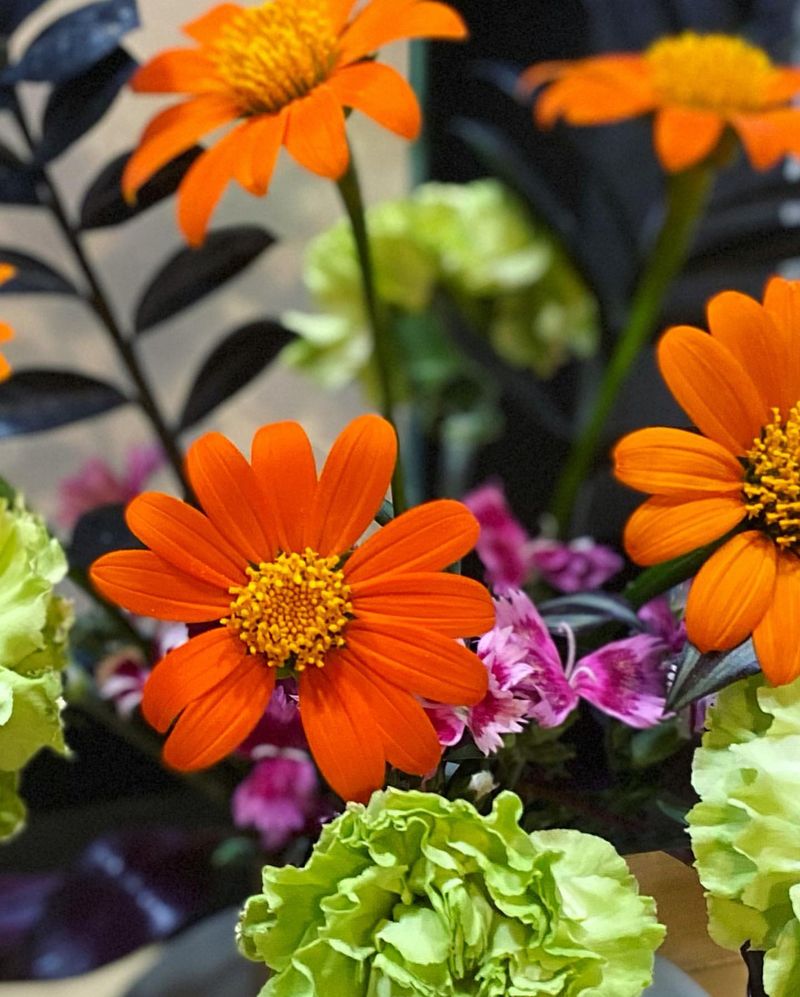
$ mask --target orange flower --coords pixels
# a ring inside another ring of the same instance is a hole
[[[318,480],[310,445],[302,428],[292,421],[265,425],[254,436],[251,464],[224,436],[210,432],[192,445],[187,456],[187,473],[204,512],[166,495],[145,492],[127,506],[127,524],[150,549],[122,551],[103,556],[92,566],[91,577],[102,594],[134,613],[210,626],[164,657],[146,684],[142,707],[146,719],[162,733],[178,718],[164,747],[165,762],[183,771],[209,766],[234,750],[262,717],[278,673],[297,677],[301,718],[310,748],[325,778],[342,797],[363,800],[384,781],[385,762],[420,776],[436,766],[442,749],[417,696],[448,704],[475,704],[486,694],[486,670],[477,657],[454,638],[482,633],[494,625],[491,598],[480,583],[440,570],[470,551],[480,531],[476,520],[461,502],[433,501],[403,513],[352,551],[353,545],[372,521],[388,487],[396,457],[395,435],[387,421],[371,415],[356,419],[338,436]]]
[[[16,274],[16,268],[10,264],[0,263],[0,286],[13,278]],[[4,356],[0,353],[0,382],[5,380],[11,375],[11,366]],[[0,321],[0,342],[6,342],[13,338],[13,329],[6,323]]]
[[[339,179],[348,167],[349,156],[343,108],[355,108],[404,138],[415,139],[420,129],[420,110],[412,89],[395,70],[368,57],[380,47],[403,38],[464,38],[467,30],[460,16],[447,5],[431,0],[370,0],[352,15],[356,0],[272,0],[250,9],[224,2],[183,28],[199,48],[166,50],[141,68],[132,79],[132,88],[141,92],[187,94],[189,99],[160,113],[148,124],[123,176],[123,190],[129,199],[155,172],[213,130],[236,120],[240,123],[195,162],[180,185],[178,220],[190,244],[203,241],[210,214],[232,178],[255,196],[266,194],[282,144],[300,165],[324,178]]]
[[[737,133],[752,164],[757,169],[768,169],[787,154],[800,154],[800,109],[791,106],[791,99],[800,89],[800,70],[775,66],[763,50],[735,36],[720,34],[700,35],[689,31],[655,41],[643,54],[609,54],[568,62],[552,62],[533,65],[520,77],[526,90],[555,79],[537,100],[536,117],[540,126],[549,127],[560,117],[572,125],[598,125],[655,112],[654,137],[655,150],[663,167],[669,172],[681,171],[705,159],[717,146],[727,126]]]
[[[800,675],[800,335],[800,284],[775,277],[767,285],[763,305],[740,293],[726,290],[708,302],[709,333],[684,325],[667,330],[658,345],[658,362],[669,389],[703,435],[672,428],[649,428],[631,433],[617,444],[614,453],[616,475],[625,484],[653,495],[627,521],[624,544],[634,561],[647,566],[681,555],[739,529],[704,564],[691,585],[686,610],[687,636],[702,652],[733,647],[752,634],[761,669],[774,684],[783,684]]]

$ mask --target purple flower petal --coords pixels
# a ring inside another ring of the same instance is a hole
[[[319,811],[319,783],[314,765],[304,752],[291,751],[258,762],[250,773],[235,790],[232,799],[232,812],[234,821],[239,827],[253,826],[259,831],[263,847],[268,851],[277,851],[289,842],[294,835],[302,831]]]

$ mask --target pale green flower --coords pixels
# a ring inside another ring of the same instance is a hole
[[[239,923],[238,940],[242,953],[271,967],[274,974],[261,992],[263,997],[537,997],[636,997],[651,982],[654,951],[663,938],[652,899],[638,895],[636,881],[609,842],[574,830],[541,831],[528,835],[518,826],[523,804],[512,792],[499,795],[489,816],[483,818],[467,800],[449,801],[435,794],[389,790],[374,794],[368,806],[353,804],[325,828],[305,867],[264,868],[263,894],[249,899]]]
[[[753,949],[766,951],[764,981],[770,997],[795,997],[800,990],[800,850],[797,843],[800,812],[800,680],[775,688],[769,687],[761,674],[723,689],[708,717],[708,730],[694,758],[693,783],[702,801],[689,812],[689,830],[700,878],[707,892],[710,934],[719,945],[736,950],[747,941]]]

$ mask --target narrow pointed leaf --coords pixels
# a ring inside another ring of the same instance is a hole
[[[16,276],[0,286],[0,294],[29,293],[45,293],[78,295],[79,291],[71,281],[42,261],[29,255],[4,246],[0,246],[0,262],[12,264],[17,270]]]
[[[142,333],[194,303],[237,274],[275,242],[274,236],[259,226],[236,226],[212,232],[201,247],[181,249],[164,265],[145,291],[138,305],[135,318],[135,330]]]
[[[247,384],[271,363],[285,346],[294,338],[293,334],[274,320],[265,319],[250,323],[233,331],[209,354],[197,375],[186,402],[179,423],[179,429],[183,430],[193,425]]]
[[[142,544],[131,532],[127,526],[124,516],[125,505],[121,503],[100,506],[90,510],[80,517],[74,527],[68,553],[68,561],[72,569],[87,569],[99,557],[114,550],[142,548]]]
[[[23,162],[5,145],[0,144],[0,203],[5,204],[35,205],[40,203],[37,189],[39,176],[38,171],[33,167]]]
[[[135,217],[174,193],[190,167],[203,151],[202,147],[196,146],[172,161],[155,175],[140,189],[134,202],[130,203],[122,196],[122,176],[131,151],[126,152],[112,160],[97,176],[85,194],[80,211],[80,227],[83,231],[116,225]]]
[[[14,372],[11,378],[0,385],[0,438],[47,430],[97,415],[127,403],[128,399],[114,386],[72,371],[29,369]]]
[[[38,161],[45,163],[60,155],[94,126],[103,116],[137,67],[136,61],[121,48],[115,48],[112,52],[85,72],[54,88],[51,93],[44,114],[42,138],[36,151]]]
[[[576,631],[612,622],[621,622],[636,630],[643,630],[643,625],[626,601],[619,596],[596,592],[585,592],[558,597],[542,603],[539,608],[543,620],[549,629],[554,630],[561,625],[566,625]]]
[[[18,25],[43,4],[47,0],[3,0],[0,4],[0,36],[8,36],[15,30]]]
[[[705,696],[712,694],[740,679],[757,673],[760,668],[751,640],[748,640],[730,651],[703,654],[692,645],[688,644],[677,665],[667,697],[666,707],[670,710],[678,710]]]

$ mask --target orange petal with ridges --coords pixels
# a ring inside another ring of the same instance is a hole
[[[687,501],[677,498],[657,496],[644,502],[629,518],[624,531],[624,546],[632,560],[639,565],[652,565],[675,558],[722,537],[742,521],[746,514],[741,495],[703,498]]]
[[[226,87],[217,75],[214,62],[204,53],[190,49],[174,49],[162,52],[137,70],[131,79],[130,86],[135,92],[152,93],[181,93],[200,94],[212,92],[222,92]]]
[[[538,98],[535,110],[536,122],[542,127],[551,127],[559,117],[574,125],[592,125],[612,123],[648,112],[653,109],[654,102],[651,90],[642,80],[622,82],[598,73],[567,74],[549,86]]]
[[[184,644],[170,651],[155,666],[145,684],[142,701],[142,712],[148,723],[161,733],[165,732],[181,711],[192,702],[214,689],[221,681],[233,673],[247,654],[246,646],[225,627],[216,627],[190,639]]]
[[[725,127],[724,119],[716,112],[684,107],[664,107],[656,113],[654,125],[654,144],[659,161],[668,172],[678,172],[704,160],[717,146]]]
[[[227,541],[206,516],[188,504],[168,495],[154,492],[145,492],[135,497],[126,508],[125,517],[129,528],[147,547],[174,567],[210,585],[222,587],[227,593],[228,587],[241,585],[246,582],[245,570],[247,563]]]
[[[277,114],[257,116],[249,121],[246,136],[247,142],[236,165],[235,177],[243,187],[255,196],[266,196],[283,142],[288,114],[283,110]]]
[[[272,560],[277,546],[276,532],[273,525],[267,523],[267,511],[253,470],[241,453],[227,438],[218,433],[207,433],[192,444],[187,452],[186,465],[190,482],[206,515],[241,556],[253,563]]]
[[[94,562],[90,570],[91,580],[100,593],[111,601],[134,613],[158,619],[193,623],[217,620],[226,614],[230,605],[230,595],[221,587],[208,585],[176,570],[152,552],[143,550],[124,550],[106,554]]]
[[[473,549],[479,537],[480,527],[477,520],[467,507],[458,501],[444,499],[424,503],[405,512],[380,529],[359,546],[347,561],[347,577],[350,584],[391,572],[438,571],[454,563]]]
[[[183,25],[181,30],[189,37],[203,45],[212,45],[218,38],[221,30],[229,20],[243,9],[240,4],[230,3],[220,3],[197,18]]]
[[[800,614],[797,609],[800,604],[800,559],[795,554],[778,552],[777,571],[771,602],[761,621],[755,628],[753,634],[754,647],[763,672],[773,685],[782,685],[793,681],[800,676]]]
[[[758,531],[747,531],[731,538],[706,561],[691,584],[686,607],[687,638],[703,652],[732,648],[747,638],[756,628],[764,616],[772,600],[776,574],[776,547],[771,539]]]
[[[416,139],[420,131],[422,118],[420,109],[415,93],[406,80],[392,67],[377,62],[366,62],[344,67],[333,74],[327,85],[343,106],[356,109],[370,117],[382,126],[408,140]]]
[[[623,483],[640,491],[662,495],[695,495],[699,497],[704,493],[718,494],[742,491],[743,467],[726,449],[708,438],[681,429],[653,427],[633,432],[619,440],[613,451],[614,475]]]
[[[317,484],[316,467],[311,445],[305,432],[298,423],[286,421],[262,426],[253,438],[251,459],[253,468],[266,502],[273,511],[277,544],[283,551],[301,551],[305,545],[304,537],[313,502]]]
[[[760,396],[749,376],[728,350],[713,337],[693,327],[679,326],[668,330],[659,341],[657,351],[660,370],[673,396],[701,432],[719,443],[735,455],[741,455],[749,449],[761,428],[769,419],[769,409]]]
[[[163,757],[166,764],[181,771],[191,771],[208,767],[223,759],[238,747],[251,732],[264,714],[275,685],[275,670],[264,666],[257,656],[243,656],[237,667],[210,691],[188,705],[180,715],[164,746]]]
[[[313,757],[326,781],[345,800],[366,801],[374,790],[382,786],[385,774],[385,758],[380,735],[373,718],[360,699],[348,695],[347,684],[331,655],[331,660],[321,669],[304,670],[299,676],[299,698],[301,722]]]
[[[355,62],[392,42],[403,39],[421,38],[462,40],[467,37],[468,31],[465,22],[453,8],[445,4],[426,0],[419,2],[399,2],[395,0],[374,0],[361,10],[342,35],[340,51],[340,64]]]
[[[391,684],[410,693],[442,703],[469,706],[479,702],[486,694],[488,682],[486,668],[475,654],[456,641],[419,627],[395,623],[390,626],[374,625],[356,619],[348,624],[346,634],[348,653],[360,661],[364,667]]]
[[[305,96],[292,102],[287,109],[287,121],[284,143],[288,152],[303,167],[316,174],[337,181],[346,171],[349,161],[349,152],[345,127],[345,120],[341,105],[330,88],[323,83]]]
[[[739,136],[752,166],[758,170],[767,170],[789,154],[800,155],[800,111],[796,108],[781,108],[760,113],[740,114],[732,117],[731,122]]]
[[[776,380],[780,382],[786,399],[800,400],[800,338],[800,281],[788,280],[779,276],[774,276],[768,281],[764,295],[764,307],[788,342],[789,346],[789,358],[786,368],[778,374],[776,370]]]
[[[474,580],[457,575],[428,572],[418,572],[389,575],[352,584],[352,601],[356,618],[376,627],[385,626],[391,629],[394,622],[420,626],[453,638],[481,635],[491,629],[495,621],[494,604],[486,588]]]
[[[397,457],[397,443],[394,430],[389,422],[376,415],[363,415],[349,423],[334,442],[320,476],[305,534],[305,543],[324,556],[343,552],[353,545],[371,523],[387,492]]]

